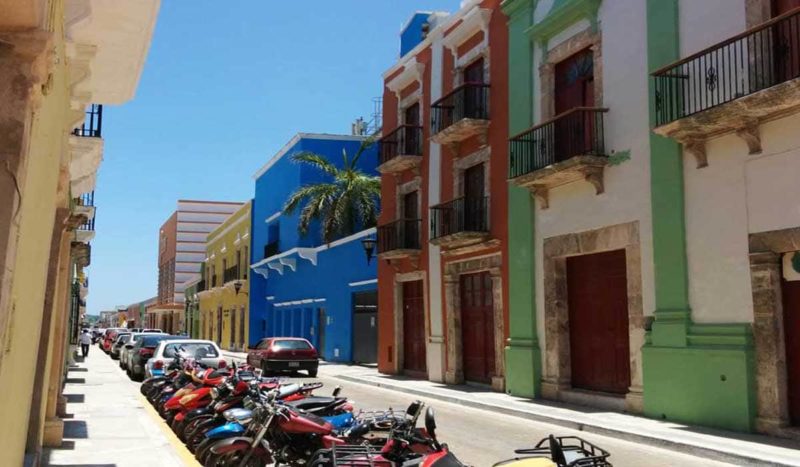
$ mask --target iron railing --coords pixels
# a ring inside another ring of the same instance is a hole
[[[90,219],[89,219],[79,226],[77,230],[82,231],[94,231],[95,229],[95,220],[96,212],[94,216]]]
[[[455,199],[449,202],[438,205],[431,208],[431,240],[462,232],[487,232],[489,228],[489,218],[488,213],[489,197],[472,197],[467,196]]]
[[[509,178],[512,179],[579,155],[605,156],[603,116],[609,109],[599,108],[577,107],[533,127],[509,139]]]
[[[416,250],[420,249],[421,219],[400,219],[378,227],[377,233],[378,247],[378,254],[390,251],[405,249],[409,249]]]
[[[422,156],[422,140],[423,138],[421,126],[407,125],[402,125],[381,139],[380,144],[380,163],[383,164],[401,155],[410,156]]]
[[[265,259],[278,254],[279,252],[279,242],[277,241],[272,241],[274,242],[267,243],[264,247],[264,254],[263,258]]]
[[[722,42],[653,72],[656,126],[660,126],[768,88],[800,76],[800,9],[795,9]]]
[[[85,111],[86,115],[85,120],[81,127],[73,130],[73,135],[85,137],[101,137],[103,105],[98,104],[93,104]]]
[[[489,120],[489,96],[490,84],[466,83],[456,88],[445,96],[433,103],[431,107],[431,125],[432,133],[436,134],[464,118]]]
[[[234,266],[224,270],[224,279],[223,283],[226,283],[240,279],[239,278],[239,266]]]
[[[80,206],[87,206],[94,207],[94,191],[91,192],[83,194],[73,199],[75,205]]]

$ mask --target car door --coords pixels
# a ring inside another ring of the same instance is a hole
[[[263,339],[259,345],[256,353],[258,361],[258,367],[261,367],[263,361],[267,360],[268,354],[268,350],[272,342],[272,339]]]

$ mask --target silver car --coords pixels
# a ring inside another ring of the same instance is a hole
[[[119,363],[120,368],[126,371],[131,367],[132,363],[132,350],[137,341],[144,337],[144,332],[135,332],[131,334],[130,339],[120,348],[120,352]],[[147,335],[153,335],[152,333]]]
[[[208,340],[186,339],[180,339],[178,340],[165,340],[160,342],[153,355],[145,365],[145,378],[163,375],[165,369],[180,353],[189,358],[192,358],[207,366],[217,368],[226,368],[227,362],[222,356],[222,352],[215,342]]]

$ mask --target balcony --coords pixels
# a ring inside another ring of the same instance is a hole
[[[482,243],[489,239],[489,197],[462,197],[430,208],[431,212],[431,243],[440,246],[445,249],[454,249]]]
[[[584,180],[594,185],[597,195],[603,192],[603,170],[608,162],[604,144],[604,115],[609,109],[599,108],[577,107],[531,128],[511,138],[509,142],[510,159],[509,164],[509,180],[515,185],[529,189],[539,200],[543,209],[549,207],[549,190],[555,187],[580,180]]]
[[[378,250],[379,259],[392,260],[418,257],[420,252],[421,236],[421,219],[400,219],[389,223],[379,226],[377,230]]]
[[[409,169],[416,169],[420,165],[422,158],[422,144],[423,138],[422,127],[410,125],[402,125],[382,138],[380,142],[380,165],[376,168],[380,173],[385,174],[397,173]]]
[[[456,152],[461,142],[473,136],[480,136],[482,144],[487,144],[487,134],[489,123],[489,98],[490,84],[468,83],[458,87],[431,105],[432,118],[431,139],[435,143],[447,145]]]
[[[734,132],[747,143],[750,154],[761,153],[759,124],[799,111],[800,105],[800,54],[800,10],[794,10],[658,70],[652,73],[655,90],[655,133],[672,138],[683,144],[685,149],[696,157],[698,168],[707,166],[705,143],[708,139]]]
[[[88,244],[95,236],[95,216],[96,212],[94,207],[91,207],[91,217],[87,216],[85,221],[77,227],[76,232],[76,241],[84,244]]]
[[[85,120],[81,127],[73,130],[73,136],[90,137],[101,138],[103,105],[93,104],[85,111],[86,115]]]
[[[223,285],[240,279],[239,270],[239,266],[234,266],[224,270],[223,277]]]

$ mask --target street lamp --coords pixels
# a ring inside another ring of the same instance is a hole
[[[375,238],[371,237],[367,237],[361,240],[366,256],[367,260],[367,264],[370,264],[371,259],[377,242]]]

